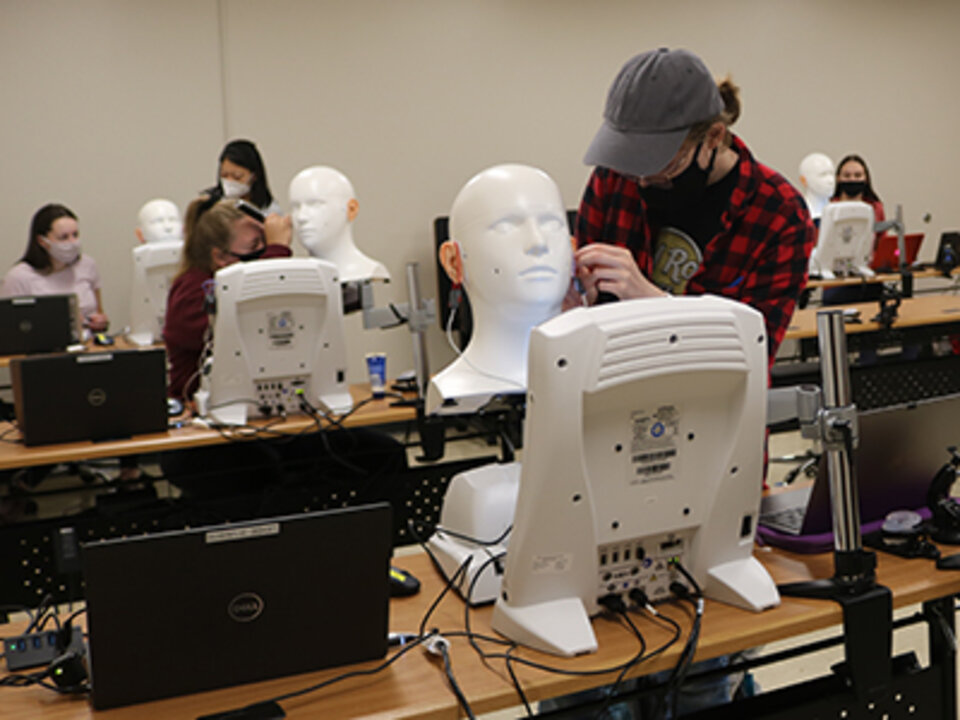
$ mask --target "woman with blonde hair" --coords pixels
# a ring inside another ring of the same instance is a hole
[[[212,196],[195,200],[187,209],[185,220],[185,239],[179,273],[172,282],[168,296],[163,335],[170,365],[168,396],[180,400],[189,398],[197,388],[198,368],[208,325],[207,294],[212,291],[212,279],[216,270],[236,262],[267,258],[289,257],[291,253],[292,230],[289,217],[270,215],[261,223],[241,211],[233,200],[217,201]]]

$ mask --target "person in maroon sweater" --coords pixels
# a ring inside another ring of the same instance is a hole
[[[406,468],[405,448],[389,435],[363,428],[267,438],[163,453],[159,459],[165,477],[192,500],[221,501],[230,496],[232,511],[250,514],[266,512],[268,499],[281,503],[284,497],[277,487],[319,482],[369,486],[378,477],[388,478]],[[215,197],[198,199],[188,207],[185,219],[185,239],[180,271],[170,287],[163,335],[170,368],[168,397],[188,400],[196,390],[202,353],[209,338],[209,321],[205,298],[213,293],[214,272],[235,262],[291,256],[292,227],[289,217],[270,214],[262,224],[240,211],[233,200],[218,201]],[[265,491],[274,485],[275,495]]]
[[[240,261],[291,256],[292,228],[290,218],[273,214],[261,223],[240,211],[232,200],[219,202],[205,197],[194,201],[188,208],[185,220],[185,239],[180,269],[169,290],[163,335],[170,367],[167,396],[187,402],[198,388],[198,368],[209,325],[205,296],[211,293],[214,271]]]

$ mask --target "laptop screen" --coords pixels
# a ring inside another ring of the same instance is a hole
[[[25,445],[35,445],[82,440],[100,440],[129,437],[134,434],[165,431],[167,427],[166,376],[165,350],[150,349],[92,353],[41,355],[14,359],[10,365],[17,422]]]
[[[947,447],[960,445],[960,395],[953,395],[918,402],[861,412],[859,416],[859,445],[855,455],[861,522],[866,523],[882,519],[892,510],[915,510],[925,506],[927,492],[936,472],[950,459]],[[804,533],[829,532],[832,528],[828,480],[825,462],[821,459],[820,473],[814,485],[807,512],[809,516],[804,524]]]
[[[0,299],[0,355],[11,355],[59,351],[79,341],[79,328],[76,295],[25,296]]]
[[[898,239],[896,235],[886,234],[878,237],[870,265],[873,270],[882,271],[897,271],[900,266],[900,256]],[[915,262],[924,236],[923,233],[912,233],[904,235],[904,240],[906,256],[905,263],[909,265]]]
[[[389,588],[388,575],[392,536],[390,505],[380,504],[97,542],[81,546],[86,592],[93,707],[102,709],[378,658],[385,654],[387,645]]]

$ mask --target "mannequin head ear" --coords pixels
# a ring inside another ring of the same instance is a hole
[[[348,222],[351,222],[357,217],[359,206],[358,200],[355,198],[351,198],[347,204],[347,216]]]
[[[142,245],[146,242],[141,228],[138,227],[135,229],[135,233],[138,240]]]
[[[454,240],[450,239],[441,244],[438,253],[440,262],[453,284],[462,285],[464,276],[462,259],[459,244]]]
[[[808,188],[808,184],[805,176],[800,174],[799,178],[800,184],[802,189],[806,190]]]

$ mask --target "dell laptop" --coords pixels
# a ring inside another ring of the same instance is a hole
[[[0,355],[14,355],[62,351],[72,344],[79,342],[79,323],[76,296],[72,294],[41,296],[23,296],[0,299]]]
[[[912,403],[859,412],[859,446],[855,452],[855,474],[857,478],[861,524],[880,520],[894,510],[916,510],[925,506],[927,492],[936,472],[950,459],[947,447],[960,445],[960,395],[952,395]],[[822,457],[814,484],[768,495],[763,499],[759,524],[790,535],[809,535],[829,532],[833,530],[827,464]]]
[[[390,505],[380,504],[88,543],[81,547],[87,607],[89,655],[93,706],[98,710],[305,672],[383,657],[387,650],[389,586],[388,575],[392,536]]]
[[[69,354],[53,354],[14,358],[10,364],[16,418],[24,444],[28,446],[82,440],[104,440],[125,438],[135,434],[166,431],[168,418],[166,396],[166,371],[165,350],[158,349]]]

